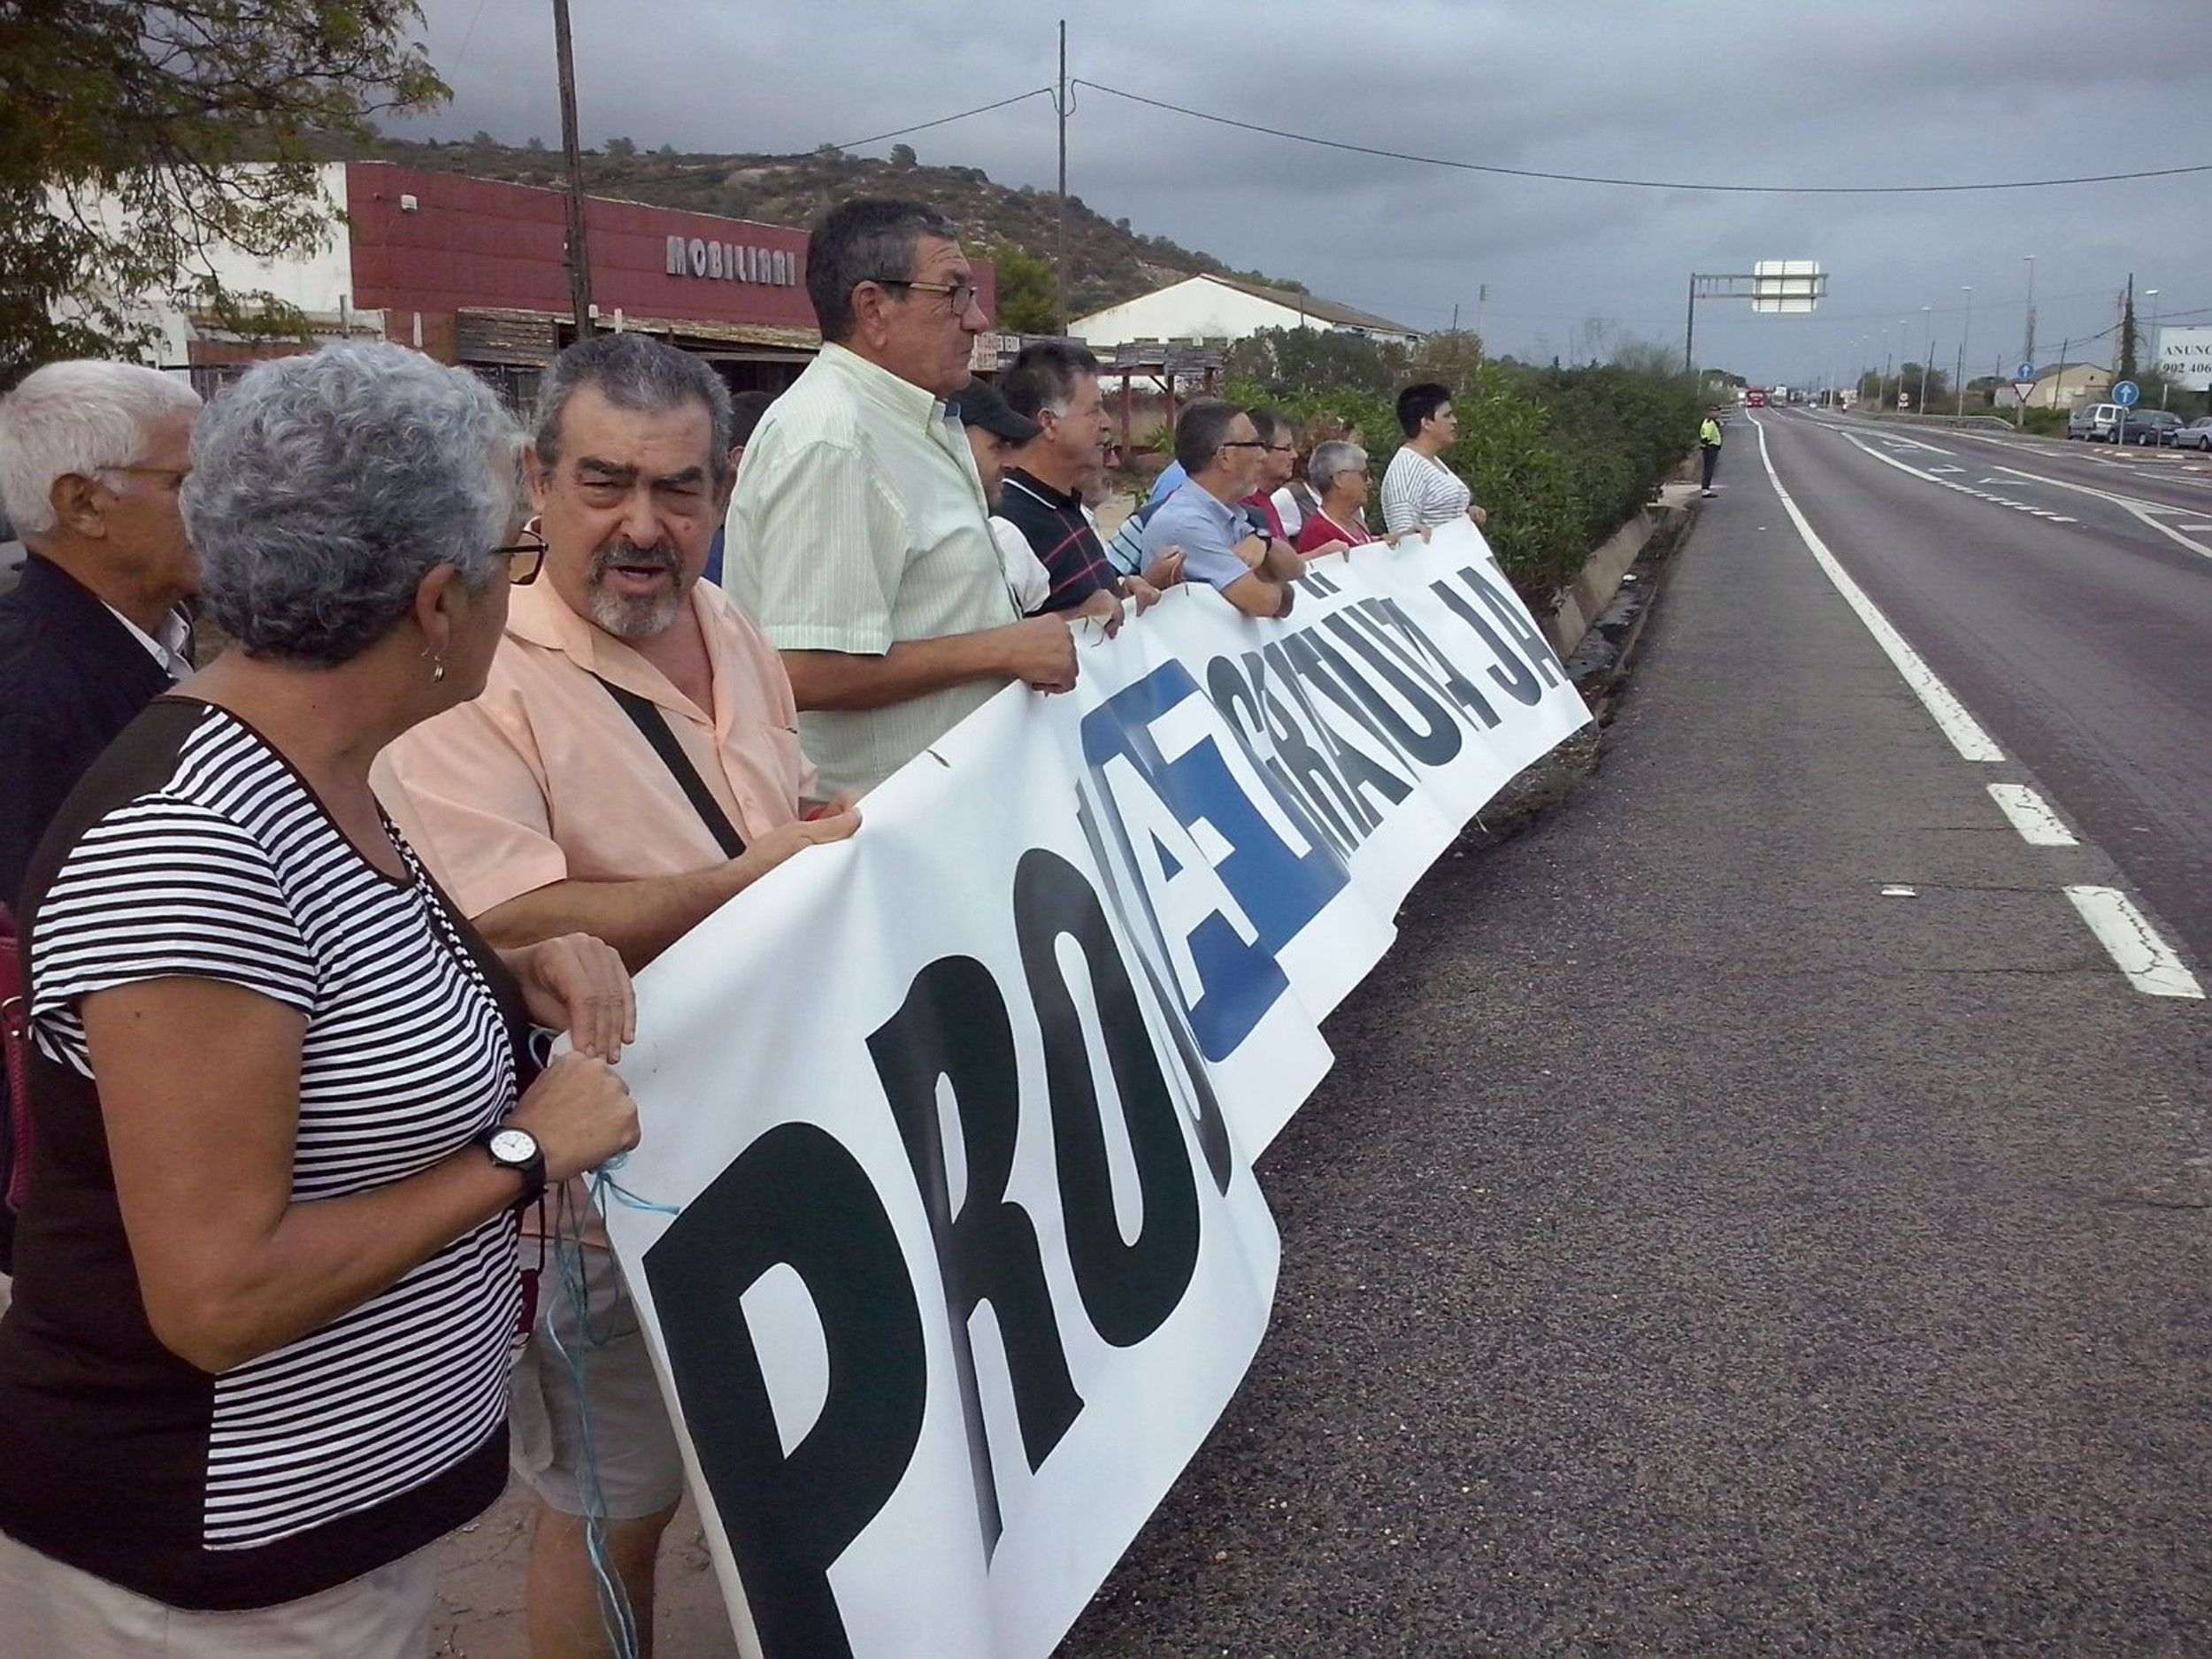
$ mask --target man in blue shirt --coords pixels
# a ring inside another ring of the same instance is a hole
[[[1200,400],[1187,407],[1176,427],[1177,458],[1189,480],[1153,512],[1144,526],[1142,549],[1148,562],[1179,546],[1184,553],[1184,579],[1215,586],[1238,610],[1258,618],[1287,617],[1295,594],[1292,583],[1305,566],[1292,544],[1254,526],[1240,503],[1254,492],[1264,469],[1264,447],[1249,416],[1220,400]]]

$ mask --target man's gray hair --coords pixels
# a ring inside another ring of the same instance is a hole
[[[957,242],[959,230],[941,211],[924,203],[894,198],[859,197],[834,206],[811,230],[807,255],[806,286],[822,337],[826,342],[841,343],[851,337],[855,322],[851,301],[853,290],[863,281],[903,279],[913,276],[917,244],[924,236]]]
[[[584,386],[593,387],[613,406],[635,413],[663,414],[697,403],[710,417],[710,472],[717,489],[728,481],[731,470],[730,451],[735,441],[731,395],[719,374],[702,359],[646,335],[613,332],[573,344],[558,353],[543,374],[535,411],[534,445],[540,463],[549,468],[557,465],[562,453],[562,419],[569,398]]]
[[[56,362],[33,371],[0,403],[0,514],[12,520],[19,535],[34,539],[55,527],[51,488],[64,475],[91,477],[131,465],[142,457],[150,428],[166,417],[199,411],[202,400],[184,379],[138,365],[91,359]]]
[[[1356,472],[1367,467],[1369,457],[1363,447],[1341,440],[1331,440],[1317,446],[1309,459],[1306,471],[1307,481],[1316,491],[1326,493],[1337,475],[1346,472]]]
[[[193,434],[193,472],[181,492],[182,516],[203,565],[202,595],[210,614],[250,657],[332,666],[346,663],[383,637],[405,616],[426,574],[450,564],[472,592],[506,575],[494,549],[507,541],[518,501],[520,430],[483,380],[397,344],[343,343],[257,365],[206,409]]]

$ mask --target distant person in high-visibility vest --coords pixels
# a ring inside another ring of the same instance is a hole
[[[1709,412],[1701,423],[1699,439],[1702,465],[1702,479],[1701,495],[1711,498],[1715,494],[1712,485],[1717,459],[1723,442],[1721,427],[1717,417]]]

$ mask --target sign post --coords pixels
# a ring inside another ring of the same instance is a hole
[[[2012,384],[2016,394],[2016,430],[2024,428],[2025,410],[2028,399],[2036,383],[2033,364],[2023,361],[2016,368]]]
[[[2115,431],[2115,447],[2124,446],[2125,442],[2127,411],[2139,402],[2140,388],[2131,380],[2120,380],[2111,388],[2111,399],[2119,408],[2122,412]]]

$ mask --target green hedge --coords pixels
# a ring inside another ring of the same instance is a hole
[[[1446,380],[1453,385],[1461,435],[1443,458],[1466,480],[1490,517],[1485,532],[1513,584],[1533,607],[1549,606],[1578,572],[1594,548],[1636,514],[1694,446],[1704,407],[1694,379],[1616,365],[1556,370],[1492,361]],[[1325,412],[1355,424],[1374,460],[1378,480],[1399,442],[1392,387],[1305,388],[1277,380],[1233,381],[1226,394],[1235,402],[1269,404],[1300,420]],[[1405,381],[1428,378],[1417,362],[1401,373]]]

